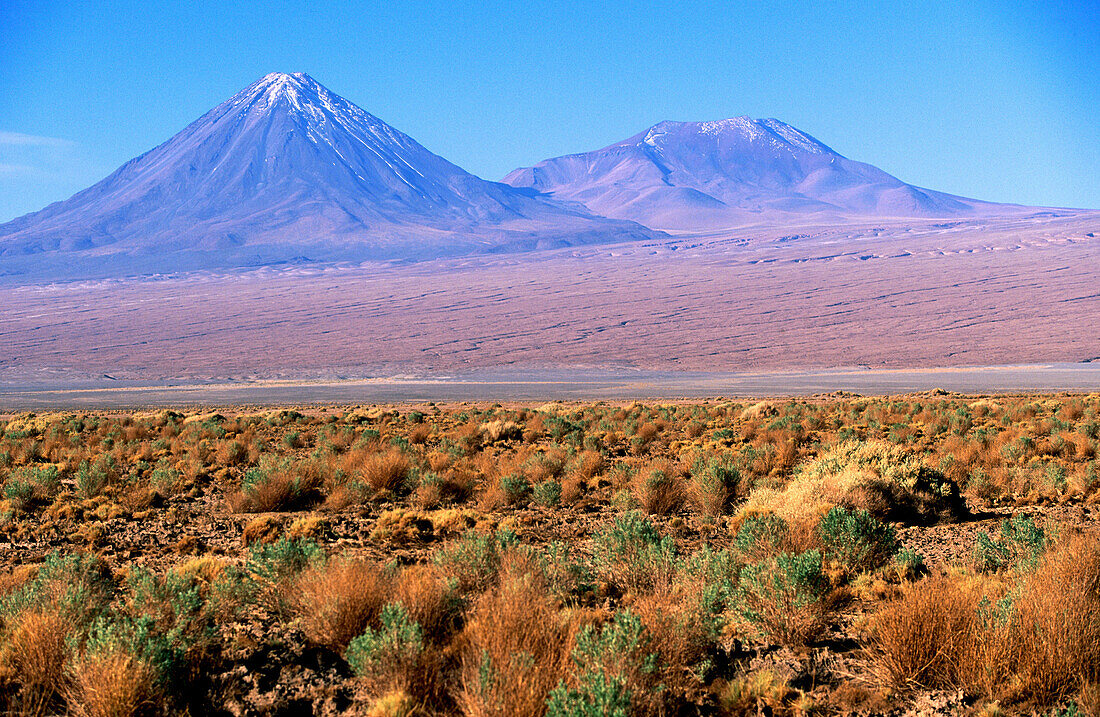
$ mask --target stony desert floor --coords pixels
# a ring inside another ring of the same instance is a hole
[[[364,714],[379,715],[1096,714],[1100,704],[1100,394],[965,396],[936,392],[873,398],[839,395],[757,402],[718,401],[411,404],[213,411],[89,411],[0,416],[0,701],[14,714]]]
[[[62,384],[103,378],[138,381],[352,377],[510,367],[534,371],[553,367],[623,368],[662,371],[763,371],[845,366],[898,368],[1082,362],[1100,357],[1100,297],[1095,276],[1100,260],[1100,215],[1076,214],[982,221],[888,223],[847,227],[764,228],[729,234],[683,236],[655,245],[636,244],[402,265],[323,267],[305,264],[218,276],[204,275],[37,286],[0,285],[0,377],[7,386],[43,374]]]

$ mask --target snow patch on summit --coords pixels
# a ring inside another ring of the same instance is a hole
[[[956,217],[994,211],[1000,206],[913,187],[871,165],[849,160],[813,137],[777,119],[740,116],[720,120],[699,122],[663,121],[630,138],[598,150],[545,160],[533,167],[517,169],[502,180],[516,187],[532,188],[557,199],[579,202],[602,215],[633,220],[655,229],[684,231],[726,229],[769,222],[788,223],[813,215],[825,221],[871,217]]]

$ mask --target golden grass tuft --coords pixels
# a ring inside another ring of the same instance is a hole
[[[639,504],[646,513],[653,515],[668,515],[682,507],[686,496],[685,480],[665,461],[658,461],[636,474],[631,482],[631,490]]]
[[[927,523],[958,518],[965,512],[965,505],[959,494],[957,485],[933,471],[918,458],[900,447],[881,441],[853,442],[839,444],[818,458],[803,465],[794,477],[783,488],[758,488],[752,492],[741,511],[750,515],[773,513],[793,524],[822,515],[836,505],[866,510],[881,519],[915,523]]]
[[[65,682],[65,668],[69,650],[67,644],[69,625],[62,617],[52,612],[32,610],[17,615],[0,658],[0,664],[13,671],[20,688],[17,698],[18,715],[42,715],[55,713]]]
[[[162,697],[157,690],[153,671],[147,665],[127,654],[118,651],[83,656],[75,660],[70,671],[70,685],[65,693],[71,713],[83,717],[128,717],[153,713],[160,706]]]
[[[1048,705],[1083,691],[1100,679],[1100,542],[1096,538],[1072,536],[1047,554],[1035,569],[1016,578],[1015,587],[989,579],[969,579],[964,575],[937,575],[906,587],[900,600],[885,607],[869,623],[875,663],[894,683],[936,688],[979,689],[986,697],[1011,703],[1032,700]]]
[[[461,663],[457,701],[462,713],[470,717],[543,717],[548,694],[568,672],[574,625],[549,596],[548,589],[538,575],[517,570],[503,570],[498,585],[478,598],[460,637]]]
[[[369,627],[377,627],[382,607],[391,600],[394,579],[382,568],[375,564],[349,558],[337,558],[324,565],[308,569],[297,580],[293,601],[307,638],[314,643],[339,651],[345,649],[352,639],[364,632]]]

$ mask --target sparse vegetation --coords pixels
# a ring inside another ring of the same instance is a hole
[[[873,399],[849,396],[754,403],[478,405],[268,411],[264,413],[32,414],[0,417],[0,677],[0,710],[23,715],[205,713],[222,704],[232,711],[358,711],[369,714],[466,715],[878,714],[941,693],[951,695],[941,711],[995,714],[1086,714],[1100,705],[1100,525],[1096,518],[1100,396],[970,398],[932,395]]]

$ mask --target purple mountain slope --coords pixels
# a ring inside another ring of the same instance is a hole
[[[662,122],[626,140],[598,150],[545,160],[533,167],[517,169],[501,180],[513,186],[535,189],[554,198],[579,202],[600,215],[633,220],[653,228],[672,230],[713,229],[806,218],[833,220],[868,217],[950,217],[1021,211],[1026,208],[977,201],[911,186],[873,166],[847,159],[814,138],[778,120],[738,117],[714,122]]]
[[[569,206],[533,193],[475,177],[302,74],[269,74],[218,106],[160,146],[128,162],[104,180],[62,202],[0,226],[0,275],[120,274],[242,266],[307,259],[315,260],[420,259],[434,256],[505,251],[648,238],[654,233],[632,222],[594,216],[580,205]]]

